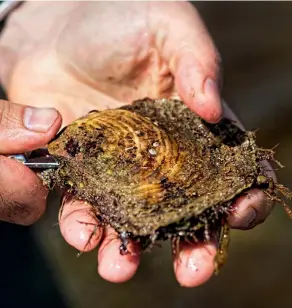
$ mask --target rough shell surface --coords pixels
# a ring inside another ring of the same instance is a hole
[[[65,128],[49,146],[49,152],[61,162],[61,167],[50,176],[54,183],[70,192],[76,198],[85,200],[92,204],[96,210],[96,215],[105,223],[110,225],[120,233],[126,232],[134,237],[148,236],[164,232],[169,236],[180,233],[185,235],[184,230],[196,230],[207,224],[209,228],[220,225],[221,214],[227,211],[233,198],[251,186],[256,185],[257,177],[262,171],[258,164],[259,151],[255,143],[254,133],[243,132],[230,121],[225,119],[215,125],[207,124],[188,109],[182,102],[174,100],[155,100],[145,99],[115,110],[94,111]]]

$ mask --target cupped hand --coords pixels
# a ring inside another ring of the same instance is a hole
[[[0,41],[0,76],[10,99],[19,103],[29,102],[34,106],[54,107],[60,110],[65,125],[94,109],[100,110],[117,107],[141,98],[181,97],[189,108],[209,122],[218,122],[222,116],[223,110],[220,99],[220,57],[198,13],[191,4],[184,2],[163,3],[159,2],[110,2],[88,3],[84,2],[48,3],[31,3],[23,4],[10,18]],[[119,252],[119,241],[114,231],[110,228],[104,229],[100,227],[88,204],[76,200],[65,203],[59,219],[61,231],[67,242],[81,251],[88,251],[93,249],[100,243],[98,255],[98,272],[104,278],[113,282],[122,282],[131,278],[135,273],[139,264],[139,248],[132,243],[132,249],[138,253],[122,256]],[[209,279],[213,275],[216,243],[212,242],[205,244],[182,244],[179,255],[174,259],[174,268],[177,279],[181,285],[191,287],[201,284]],[[271,209],[262,192],[253,189],[247,197],[237,199],[234,213],[229,218],[229,222],[232,227],[244,229],[250,228],[263,221]]]

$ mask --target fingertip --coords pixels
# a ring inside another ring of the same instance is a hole
[[[89,205],[83,202],[79,201],[72,201],[64,204],[60,211],[61,211],[59,219],[60,229],[62,235],[68,244],[72,246],[78,250],[83,252],[87,252],[93,250],[97,246],[101,239],[103,234],[103,228],[100,226],[98,221]]]
[[[273,203],[269,201],[267,197],[264,192],[258,189],[251,189],[246,193],[237,198],[234,203],[234,209],[227,219],[229,226],[236,229],[244,229],[242,230],[250,229],[263,222],[271,212],[273,208]]]
[[[177,68],[175,76],[176,84],[178,92],[187,106],[199,116],[211,123],[216,123],[220,121],[222,117],[223,111],[221,103],[221,98],[218,84],[216,76],[210,77],[204,73],[204,69],[200,67],[199,63],[188,55],[185,55],[180,61]]]
[[[177,280],[180,285],[184,287],[195,287],[200,285],[204,283],[209,280],[212,276],[214,272],[214,259],[216,255],[217,250],[215,244],[188,244],[184,243],[181,247],[179,255],[175,257],[174,264],[174,268]]]
[[[200,117],[206,121],[212,124],[216,124],[217,123],[221,120],[223,115],[222,111],[222,107],[219,98],[215,96],[212,97],[211,95],[200,94],[187,95],[181,94],[181,96],[186,105],[195,113]]]
[[[98,272],[101,277],[106,280],[115,283],[122,283],[127,281],[132,278],[135,274],[138,268],[140,261],[140,249],[137,244],[131,243],[128,246],[129,253],[125,255],[121,255],[119,247],[120,245],[120,241],[117,237],[116,232],[110,231],[106,236],[100,247],[98,255]]]
[[[0,132],[1,130],[0,139],[0,150],[1,154],[9,154],[26,152],[45,145],[54,137],[60,128],[62,123],[62,118],[60,113],[54,108],[37,108],[24,105],[15,104],[7,101],[0,100],[0,125],[1,123]]]
[[[59,130],[62,126],[63,121],[62,117],[60,113],[57,109],[53,108],[46,108],[47,110],[49,109],[54,111],[56,115],[55,119],[52,124],[47,130],[43,132],[45,137],[48,141],[48,142],[57,134]]]
[[[223,111],[223,109],[221,103],[221,98],[219,90],[218,85],[214,80],[208,77],[204,82],[204,89],[201,100],[201,102],[199,97],[196,103],[198,109],[203,108],[202,113],[206,112],[205,113],[204,117],[206,121],[210,122],[211,123],[216,123],[220,121],[222,117]]]

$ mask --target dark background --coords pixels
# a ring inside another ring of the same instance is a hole
[[[163,307],[176,308],[193,307],[258,308],[291,307],[292,257],[292,222],[285,214],[281,206],[277,206],[266,222],[251,231],[233,231],[229,259],[219,276],[202,286],[195,289],[186,289],[179,287],[175,280],[171,262],[170,248],[167,243],[160,249],[155,249],[153,253],[144,255],[140,269],[134,279],[127,283],[119,285],[112,284],[102,280],[96,273],[96,252],[85,254],[80,258],[76,258],[76,251],[64,242],[57,226],[53,226],[57,221],[58,199],[52,196],[45,216],[33,227],[20,227],[0,222],[1,251],[0,256],[1,275],[0,284],[0,307],[56,307],[78,308],[101,307],[134,307]],[[290,159],[292,151],[292,17],[292,3],[285,2],[219,2],[201,2],[196,4],[204,19],[214,39],[223,58],[224,78],[223,96],[227,102],[239,116],[248,129],[258,129],[258,142],[265,147],[271,147],[278,143],[277,157],[287,168],[278,172],[280,182],[292,188],[292,164]]]

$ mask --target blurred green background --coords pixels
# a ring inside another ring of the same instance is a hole
[[[53,226],[57,221],[58,201],[55,196],[51,196],[46,215],[34,226],[25,228],[4,223],[0,224],[1,251],[0,256],[1,271],[0,290],[0,307],[56,307],[78,308],[101,307],[153,308],[160,307],[178,308],[191,307],[260,308],[291,307],[292,255],[292,222],[286,215],[281,206],[276,206],[272,214],[265,223],[250,231],[233,231],[229,259],[219,276],[202,286],[195,289],[183,289],[175,281],[171,262],[170,247],[166,244],[143,256],[141,266],[135,278],[125,284],[115,285],[102,280],[96,273],[96,252],[88,253],[76,259],[76,251],[64,242],[57,226]],[[292,3],[284,2],[200,2],[196,4],[212,35],[223,58],[224,76],[224,85],[223,96],[244,123],[248,129],[258,129],[258,142],[265,147],[271,147],[280,142],[277,158],[287,167],[277,173],[282,183],[292,188],[292,164],[291,160],[292,146]]]

